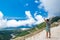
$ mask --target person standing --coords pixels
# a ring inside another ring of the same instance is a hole
[[[47,19],[45,20],[46,24],[46,29],[45,27],[46,31],[46,38],[51,38],[51,30],[50,29],[51,25],[50,27],[51,24],[49,20],[50,19]]]

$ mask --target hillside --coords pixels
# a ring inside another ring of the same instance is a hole
[[[39,33],[39,32],[41,32],[45,27],[46,26],[44,22],[40,24],[36,25],[36,27],[35,27],[35,31],[33,31],[34,29],[32,30],[33,32],[32,32],[32,34],[27,36],[28,37],[32,35],[32,36]],[[60,19],[60,17],[54,17],[54,18],[53,17],[51,21],[52,21],[52,25],[53,27],[55,26],[58,26],[58,24],[55,24],[55,22],[58,22],[59,19]],[[18,37],[16,39],[18,39],[19,38],[22,39],[20,37]],[[25,37],[22,37],[24,39]],[[41,29],[43,29],[41,30]],[[55,24],[55,25],[54,24]],[[53,25],[54,25],[54,26]],[[29,31],[30,32],[30,31]]]
[[[46,25],[44,21],[43,23],[39,24],[28,30],[25,30],[23,31],[19,29],[17,30],[9,30],[11,31],[7,30],[0,31],[0,40],[10,40],[11,38],[14,39],[19,38],[17,37],[21,38],[20,37],[22,38],[32,36],[42,31],[42,29],[43,31]],[[58,21],[60,18],[60,17],[56,17],[52,18],[51,22],[52,20],[52,24],[56,23],[54,22],[58,22]],[[12,38],[11,34],[12,34],[16,37]],[[54,26],[55,26],[55,25],[54,24]]]

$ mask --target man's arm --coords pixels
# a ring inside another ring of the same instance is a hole
[[[46,23],[45,17],[44,20]]]

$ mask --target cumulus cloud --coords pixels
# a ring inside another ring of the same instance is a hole
[[[44,22],[44,20],[41,15],[38,15],[34,17],[38,20],[37,21],[36,24],[40,24],[40,23]]]
[[[4,19],[0,20],[0,28],[5,28],[6,26],[6,20],[2,20]]]
[[[3,15],[1,11],[0,12],[0,19],[4,18],[3,17]]]
[[[37,24],[39,24],[43,22],[44,22],[44,20],[42,16],[41,15],[37,15],[37,13],[34,14],[36,20],[38,21],[34,23]]]
[[[2,19],[0,19],[0,28],[5,28],[5,27],[17,27],[17,26],[26,26],[27,24],[29,26],[38,24],[44,21],[41,15],[37,15],[37,13],[34,14],[35,17],[35,19],[32,16],[31,14],[30,11],[25,11],[25,14],[26,14],[27,18],[26,20],[19,20],[18,21],[14,19],[11,20],[3,19],[3,16],[1,16],[2,17]],[[22,29],[22,30],[25,30],[25,28]],[[1,13],[3,15],[3,13]],[[36,20],[35,20],[36,19]]]
[[[15,20],[8,20],[7,22],[7,26],[10,27],[14,27],[19,26],[18,22]]]
[[[23,26],[24,24],[24,26],[28,25],[31,26],[35,21],[32,17],[30,11],[25,11],[25,13],[28,18],[29,19],[23,20],[18,20],[20,21],[13,20],[9,20],[7,21],[7,25],[8,27],[12,27]]]
[[[32,16],[30,12],[31,11],[25,11],[26,16],[30,19],[31,17],[32,19]]]
[[[6,20],[3,20],[3,15],[1,11],[0,12],[0,28],[5,28],[6,26]]]
[[[60,14],[60,0],[40,0],[41,3],[42,1],[43,6],[46,8],[44,9],[48,11],[48,17],[59,16]]]

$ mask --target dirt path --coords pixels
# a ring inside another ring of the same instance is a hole
[[[51,29],[51,38],[49,39],[50,38],[47,39],[45,36],[45,30],[44,30],[41,32],[31,37],[24,39],[26,40],[60,40],[60,24],[59,26],[52,28]]]

